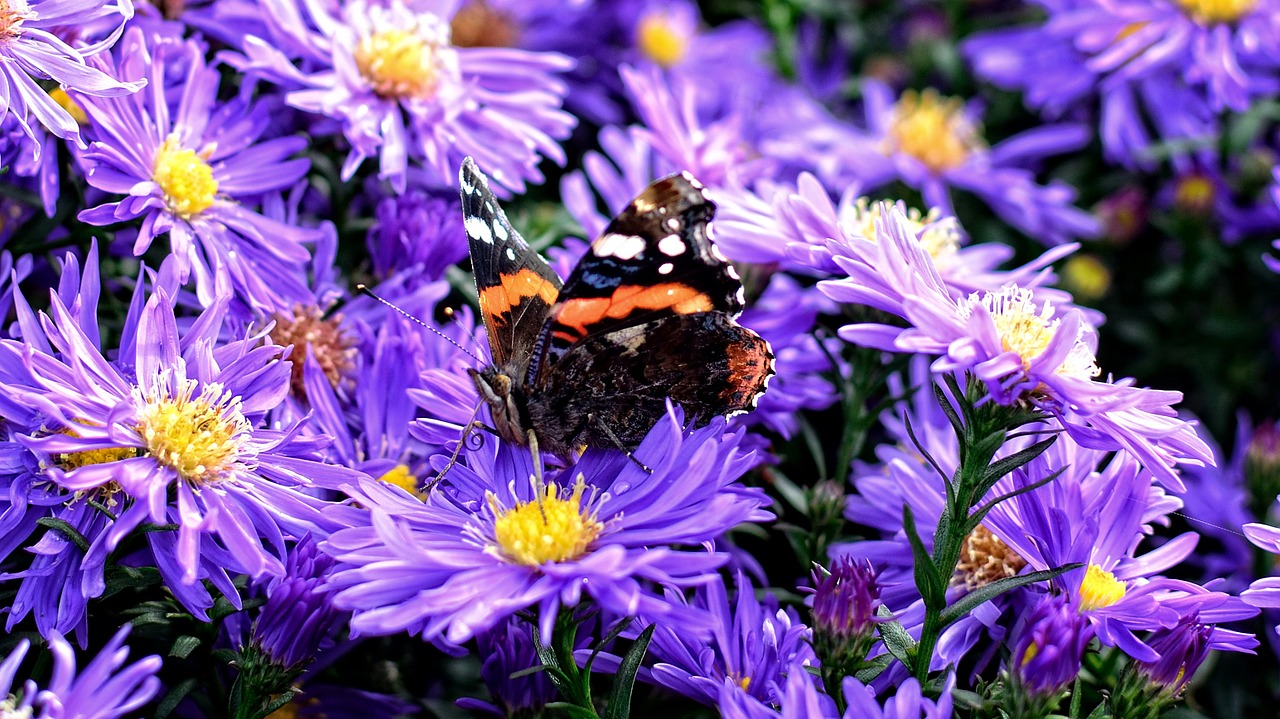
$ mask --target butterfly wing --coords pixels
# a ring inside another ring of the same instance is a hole
[[[773,356],[767,342],[753,331],[739,325],[724,312],[703,312],[668,316],[655,321],[591,336],[573,345],[546,373],[546,381],[529,403],[529,417],[541,436],[560,439],[559,451],[584,446],[615,447],[614,436],[628,449],[634,449],[665,411],[668,396],[704,422],[715,416],[730,415],[752,409],[773,374]]]
[[[499,367],[526,368],[561,286],[561,280],[547,262],[534,251],[511,225],[490,189],[486,178],[469,157],[463,160],[460,172],[460,182],[464,221],[480,307],[495,364]]]
[[[640,193],[606,228],[566,280],[544,330],[537,362],[541,378],[571,347],[587,338],[674,315],[716,311],[738,314],[743,306],[742,286],[735,270],[708,239],[708,226],[716,207],[706,197],[700,184],[686,172],[657,180]]]

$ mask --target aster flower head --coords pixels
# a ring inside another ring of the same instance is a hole
[[[830,572],[815,570],[812,575],[811,622],[813,630],[815,650],[823,666],[853,666],[865,659],[874,640],[875,625],[883,621],[876,613],[881,605],[875,571],[869,562],[843,557],[832,561]]]
[[[227,59],[237,69],[286,86],[290,105],[338,121],[351,147],[341,175],[348,180],[367,158],[379,157],[379,175],[401,192],[407,188],[410,158],[421,163],[433,185],[453,186],[457,167],[464,156],[474,156],[499,186],[499,192],[524,190],[525,182],[542,180],[536,165],[543,156],[563,164],[565,157],[557,141],[566,137],[576,120],[560,108],[566,89],[558,75],[574,66],[572,60],[560,54],[488,47],[460,48],[451,44],[449,23],[454,3],[363,0],[332,7],[309,3],[300,8],[288,0],[271,0],[263,4],[270,17],[271,38],[245,37],[242,56]]]
[[[332,558],[318,550],[309,534],[290,550],[283,575],[271,579],[265,589],[266,601],[252,627],[250,644],[273,664],[282,669],[299,670],[331,642],[335,633],[347,615],[333,607],[324,586],[325,576],[333,564]]]
[[[92,120],[92,144],[80,158],[91,187],[127,197],[81,211],[79,220],[101,226],[138,219],[142,220],[132,252],[138,256],[158,237],[167,233],[180,281],[185,282],[194,274],[198,299],[207,306],[213,303],[218,281],[229,282],[239,299],[260,312],[285,311],[311,295],[298,277],[309,256],[305,244],[317,240],[320,233],[266,217],[253,209],[264,193],[290,188],[309,170],[308,159],[289,159],[308,145],[304,137],[261,138],[271,120],[266,108],[239,98],[219,104],[220,71],[205,64],[203,49],[193,41],[168,40],[131,27],[122,41],[118,62],[105,64],[124,75],[149,77],[150,91],[122,98],[101,98],[75,94]],[[167,92],[173,79],[182,83],[183,92]]]
[[[42,597],[41,602],[57,602],[60,593],[92,598],[104,591],[103,571],[109,555],[143,524],[176,525],[177,530],[145,533],[153,557],[167,585],[191,612],[202,618],[213,602],[201,581],[206,578],[235,602],[239,598],[227,572],[244,573],[256,578],[282,574],[286,539],[325,531],[320,509],[324,502],[302,491],[308,487],[333,486],[354,476],[350,471],[308,460],[323,443],[300,436],[298,426],[260,430],[256,423],[285,396],[290,366],[279,359],[279,349],[254,336],[214,346],[227,311],[225,296],[180,334],[169,297],[176,284],[175,272],[163,269],[153,293],[145,301],[140,281],[115,361],[107,361],[96,345],[97,272],[87,273],[71,306],[55,292],[48,316],[35,316],[22,299],[17,306],[23,341],[5,340],[2,359],[13,376],[0,384],[0,412],[11,425],[14,442],[27,454],[26,471],[64,492],[61,499],[89,547],[66,547],[77,556],[76,581]],[[84,616],[61,616],[57,620],[76,626]]]
[[[401,195],[389,195],[379,200],[375,209],[375,221],[369,230],[366,241],[375,274],[381,278],[387,278],[399,271],[411,271],[419,281],[431,282],[443,277],[445,270],[465,258],[467,253],[462,224],[462,212],[455,193],[449,192],[447,197],[414,188]]]
[[[558,694],[546,671],[518,676],[513,675],[539,665],[540,661],[534,645],[531,626],[524,620],[514,618],[480,635],[477,639],[483,661],[480,672],[494,703],[467,698],[458,700],[457,705],[462,708],[502,717],[518,716],[535,714],[557,698]]]
[[[22,639],[0,665],[0,695],[8,697],[0,703],[0,709],[6,716],[51,719],[94,717],[98,719],[118,719],[139,710],[160,690],[160,680],[155,675],[162,665],[160,657],[152,655],[124,667],[130,651],[124,644],[132,626],[127,624],[119,629],[82,671],[77,672],[74,650],[59,633],[49,637],[49,648],[53,655],[53,670],[43,689],[30,680],[16,687],[14,681],[19,667],[30,647],[30,640]]]
[[[6,100],[0,112],[0,120],[11,118],[33,143],[36,159],[55,148],[39,146],[38,127],[60,138],[80,144],[80,124],[64,102],[59,101],[58,92],[64,98],[67,90],[98,97],[117,97],[135,92],[146,85],[146,80],[124,82],[85,61],[111,47],[119,37],[126,21],[134,15],[130,0],[81,2],[69,0],[6,0],[0,8],[0,87]],[[51,79],[60,84],[60,89],[48,93],[37,82]],[[65,38],[83,35],[78,41],[68,42]],[[3,159],[7,165],[13,159],[6,154]]]
[[[1131,380],[1099,381],[1095,357],[1096,333],[1080,309],[1037,300],[1029,290],[1013,285],[956,300],[928,254],[919,245],[903,214],[893,209],[879,227],[877,244],[886,246],[877,265],[845,263],[851,282],[819,284],[833,300],[862,304],[908,320],[908,328],[872,323],[849,325],[840,330],[840,336],[850,342],[887,351],[912,352],[942,355],[934,364],[935,372],[968,372],[984,384],[991,399],[1004,405],[1024,401],[1059,419],[1064,429],[1083,445],[1100,449],[1123,449],[1133,454],[1169,488],[1183,489],[1173,467],[1177,462],[1198,465],[1213,461],[1210,450],[1194,432],[1194,425],[1176,417],[1172,408],[1182,394],[1134,387]]]
[[[967,191],[978,197],[1006,222],[1046,245],[1061,245],[1075,238],[1096,236],[1098,229],[1096,219],[1074,206],[1075,190],[1064,183],[1037,184],[1033,170],[1046,157],[1080,149],[1089,139],[1087,128],[1072,124],[1047,125],[1021,133],[990,147],[982,136],[977,109],[965,106],[959,99],[944,97],[931,88],[921,92],[908,90],[895,99],[890,89],[875,79],[864,82],[865,130],[846,126],[830,118],[804,128],[810,149],[830,158],[819,170],[820,178],[838,187],[858,183],[865,193],[896,180],[922,192],[926,206],[939,208],[943,214],[952,214],[951,190]]]
[[[686,434],[679,413],[675,411],[658,423],[634,453],[654,468],[651,475],[617,452],[588,449],[576,463],[536,480],[529,450],[491,441],[463,451],[464,462],[451,469],[446,483],[423,500],[389,484],[367,481],[345,488],[368,513],[341,507],[334,514],[352,526],[332,534],[321,547],[340,561],[331,578],[337,606],[354,611],[351,627],[357,634],[390,634],[404,631],[458,643],[493,627],[519,610],[537,609],[541,636],[551,636],[557,613],[580,602],[585,590],[601,608],[621,616],[680,617],[688,630],[705,633],[705,625],[651,593],[649,582],[683,585],[705,582],[728,557],[717,552],[676,550],[674,546],[708,542],[742,521],[758,521],[772,516],[762,510],[763,494],[735,482],[754,462],[752,453],[739,450],[742,432],[726,434],[722,419]]]
[[[1079,672],[1085,647],[1090,638],[1080,611],[1063,595],[1046,595],[1034,606],[1013,635],[1009,671],[1021,689],[1025,689],[1029,695],[1054,699],[1073,682]]]
[[[1219,650],[1251,652],[1258,642],[1252,636],[1224,629],[1209,623],[1201,623],[1197,615],[1189,615],[1172,627],[1157,630],[1147,641],[1159,654],[1160,658],[1151,662],[1135,662],[1136,670],[1154,684],[1160,685],[1173,694],[1180,694],[1212,651]]]

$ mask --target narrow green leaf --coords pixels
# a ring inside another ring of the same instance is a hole
[[[38,525],[43,526],[59,534],[65,539],[75,545],[82,553],[86,553],[89,548],[89,543],[85,537],[73,526],[64,520],[54,517],[42,517],[36,521]]]
[[[536,674],[547,670],[547,667],[539,663],[538,665],[513,672],[509,675],[508,679],[517,679]]]
[[[1043,581],[1048,581],[1066,572],[1084,566],[1080,562],[1048,570],[1043,570],[1001,579],[973,590],[943,611],[941,617],[944,627],[964,616],[979,605],[1013,589]]]
[[[982,474],[982,484],[986,487],[993,485],[1001,478],[1015,469],[1025,465],[1043,453],[1057,440],[1056,436],[1035,443],[1020,451],[991,463]],[[1003,436],[1000,441],[1003,443]]]
[[[175,639],[169,651],[169,656],[179,658],[187,658],[194,650],[200,646],[201,642],[199,638],[189,635],[182,635]]]
[[[886,653],[866,662],[867,665],[855,671],[854,675],[857,679],[865,684],[870,682],[877,678],[883,671],[889,667],[891,663],[896,657],[890,653]]]
[[[549,708],[557,710],[562,712],[566,715],[575,719],[600,719],[597,713],[591,710],[587,709],[565,702],[553,702],[546,705]]]
[[[183,681],[175,685],[161,700],[158,706],[155,716],[156,719],[166,719],[188,694],[198,685],[198,681],[194,678]]]
[[[1071,694],[1071,698],[1068,715],[1070,719],[1079,719],[1079,713],[1081,709],[1082,695],[1082,678],[1077,674]]]
[[[1092,711],[1087,719],[1110,719],[1111,715],[1106,703],[1106,702],[1101,703]]]
[[[964,424],[941,385],[934,383],[933,386],[935,397],[958,437],[963,437],[965,431]],[[946,375],[946,380],[957,397],[962,396],[954,380],[950,375]]]
[[[615,677],[609,701],[605,709],[603,719],[628,719],[632,694],[636,677],[645,655],[653,634],[656,629],[656,624],[650,624],[640,634],[623,658]]]
[[[912,511],[909,505],[903,504],[903,519],[904,531],[908,538],[913,554],[915,580],[919,591],[927,606],[940,606],[939,601],[945,603],[945,586],[932,559],[919,536]]]
[[[1033,491],[1049,484],[1059,477],[1068,467],[1064,467],[1055,471],[1045,478],[1029,485],[996,497],[970,515],[968,519],[966,534],[973,531],[993,508],[1003,502],[1013,498]]]
[[[264,718],[293,701],[301,692],[296,690],[291,689],[282,693],[274,698],[268,698],[258,712],[258,716]]]
[[[898,621],[892,620],[876,624],[876,629],[884,643],[888,653],[908,667],[912,667],[912,655],[916,645],[915,641]],[[882,605],[877,612],[880,617],[892,617],[892,612]]]
[[[610,643],[621,635],[631,624],[634,620],[634,617],[626,617],[616,623],[604,637],[597,643],[583,668],[583,672],[587,674],[591,674],[593,665],[600,652]]]

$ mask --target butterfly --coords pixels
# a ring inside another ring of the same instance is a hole
[[[736,271],[707,237],[715,207],[694,177],[684,172],[652,182],[609,225],[563,282],[553,269],[514,229],[471,158],[464,159],[460,172],[462,208],[480,309],[492,355],[492,366],[468,370],[483,404],[488,404],[496,433],[506,441],[535,446],[563,458],[588,446],[633,451],[665,412],[668,397],[699,422],[752,410],[774,372],[774,359],[768,342],[734,320],[744,307],[743,287]]]

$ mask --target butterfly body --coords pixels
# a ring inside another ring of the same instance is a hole
[[[585,445],[633,450],[665,412],[668,397],[700,421],[752,409],[773,373],[773,357],[766,341],[732,319],[743,308],[742,286],[735,272],[706,235],[715,207],[688,173],[656,180],[613,220],[564,282],[511,226],[472,160],[466,159],[460,174],[464,217],[481,310],[494,360],[493,365],[469,371],[479,396],[489,406],[497,434],[505,440],[527,445],[531,430],[541,448],[564,458]]]

